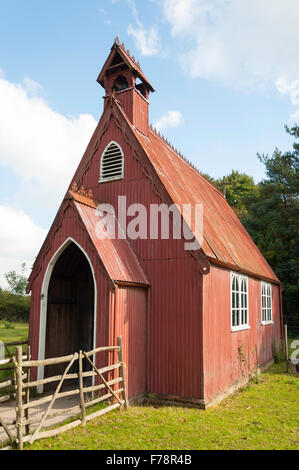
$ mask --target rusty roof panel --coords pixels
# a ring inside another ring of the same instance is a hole
[[[186,204],[203,203],[203,250],[210,260],[220,261],[230,267],[235,266],[253,274],[280,282],[261,253],[220,191],[216,188],[197,171],[183,158],[176,153],[164,140],[150,129],[148,139],[135,130],[125,115],[120,106],[116,103],[151,162],[159,178],[166,189],[173,202],[179,205]]]
[[[150,285],[140,265],[135,253],[129,243],[126,239],[120,239],[117,237],[114,239],[108,237],[102,238],[98,236],[99,232],[103,230],[104,224],[102,219],[96,209],[76,201],[73,201],[94,245],[111,279],[115,281],[122,281],[137,284]],[[116,230],[118,230],[119,224],[116,218]]]

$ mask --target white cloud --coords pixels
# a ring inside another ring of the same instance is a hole
[[[253,0],[249,1],[239,0],[162,0],[162,6],[165,19],[170,23],[172,36],[187,42],[184,52],[181,57],[182,63],[192,76],[221,81],[226,84],[240,87],[249,88],[271,84],[281,76],[286,76],[290,80],[296,80],[299,76],[299,61],[297,60],[299,47],[299,36],[298,32],[299,16],[298,0]]]
[[[291,104],[295,106],[299,106],[299,80],[290,81],[285,77],[281,77],[275,82],[276,86],[277,89],[280,94],[287,95],[289,96]],[[292,121],[297,121],[299,118],[299,110],[298,108],[295,112],[291,114],[290,119]]]
[[[154,127],[159,131],[165,130],[166,128],[173,127],[180,127],[184,122],[183,117],[180,111],[170,110],[165,115],[161,116],[157,122],[155,122]]]
[[[21,264],[25,262],[28,269],[26,274],[29,275],[34,259],[37,254],[46,235],[47,231],[35,224],[32,219],[22,211],[8,206],[0,205],[0,219],[1,223],[0,238],[0,286],[7,286],[4,274],[11,270],[15,270],[20,273]]]
[[[37,95],[41,92],[43,88],[42,87],[39,83],[33,80],[28,77],[25,77],[23,81],[23,84],[24,88],[29,95]]]
[[[286,77],[282,77],[275,82],[278,91],[282,94],[286,94],[290,96],[290,100],[293,105],[298,105],[299,103],[299,80],[289,81]]]
[[[84,115],[68,118],[52,110],[44,100],[35,95],[40,88],[34,81],[27,78],[25,82],[26,86],[12,83],[0,77],[0,165],[7,167],[15,173],[21,181],[20,193],[16,187],[16,194],[10,195],[23,203],[23,209],[25,204],[51,209],[56,208],[61,200],[86,147],[96,125],[95,119],[90,115]],[[34,96],[29,96],[28,87],[34,92]]]
[[[156,25],[151,26],[150,28],[146,28],[140,20],[136,6],[134,0],[127,0],[133,16],[136,23],[136,27],[130,24],[127,29],[128,34],[135,38],[135,43],[137,48],[141,53],[143,55],[147,56],[151,56],[155,55],[160,51],[158,46],[159,42],[158,30]]]
[[[11,191],[0,207],[0,285],[3,285],[3,273],[13,269],[20,270],[21,263],[25,261],[30,268],[47,231],[39,226],[28,214],[30,206],[30,214],[52,214],[57,210],[77,166],[96,126],[96,120],[90,115],[84,115],[68,118],[52,110],[44,100],[36,95],[41,89],[40,85],[29,78],[25,78],[22,85],[11,83],[0,76],[0,166],[8,168],[16,175],[15,181],[11,181]]]
[[[138,48],[142,55],[147,56],[152,56],[158,54],[158,33],[156,25],[153,25],[150,29],[146,29],[141,22],[138,22],[137,26],[135,27],[130,24],[127,30],[128,34],[134,37],[136,46]]]

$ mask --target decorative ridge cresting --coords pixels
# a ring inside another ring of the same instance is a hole
[[[192,161],[186,158],[181,152],[174,147],[168,139],[155,128],[150,123],[150,130],[160,139],[179,157],[185,161],[191,168],[203,177],[205,177],[204,176],[200,170],[194,165]]]
[[[138,68],[139,68],[141,72],[142,70],[141,66],[138,60],[137,62],[134,55],[132,56],[129,49],[126,49],[126,48],[123,42],[121,44],[118,36],[116,36],[115,41],[115,42],[130,58]]]

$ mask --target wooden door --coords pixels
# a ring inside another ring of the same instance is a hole
[[[93,278],[89,264],[85,256],[79,248],[73,243],[62,253],[53,270],[48,290],[47,320],[45,357],[50,358],[64,356],[72,354],[81,350],[90,351],[93,347],[94,300],[94,283]],[[60,375],[65,370],[66,364],[59,364],[45,367],[45,377],[49,377],[55,375]],[[78,363],[76,362],[70,371],[71,373],[77,371]]]

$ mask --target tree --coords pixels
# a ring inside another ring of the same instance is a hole
[[[214,183],[225,195],[227,201],[234,210],[238,216],[238,217],[243,218],[247,216],[248,212],[248,208],[250,201],[257,199],[259,195],[259,186],[255,184],[253,178],[244,173],[240,173],[236,170],[232,170],[230,174],[220,179],[215,180]]]
[[[284,288],[283,298],[284,312],[288,318],[293,318],[299,323],[299,215],[299,141],[299,126],[296,125],[290,129],[286,126],[286,131],[295,138],[292,150],[284,153],[275,148],[272,156],[257,154],[260,161],[265,165],[266,177],[261,183],[255,184],[252,177],[234,170],[229,175],[215,180],[207,175],[202,175],[215,185],[221,192],[225,193],[226,198],[282,283]]]
[[[7,272],[5,275],[5,277],[9,287],[9,291],[13,294],[23,296],[25,295],[27,283],[27,277],[24,275],[26,271],[26,263],[22,263],[21,268],[21,274],[18,274],[15,270]]]
[[[246,228],[283,284],[284,288],[284,309],[287,315],[298,315],[299,289],[299,199],[299,177],[298,173],[299,145],[295,140],[292,151],[283,153],[276,148],[272,156],[258,154],[258,158],[263,162],[266,168],[266,178],[259,185],[259,195],[257,199],[249,201],[248,215],[241,218]],[[286,126],[286,131],[297,139],[299,138],[299,126],[294,126],[291,130]]]

